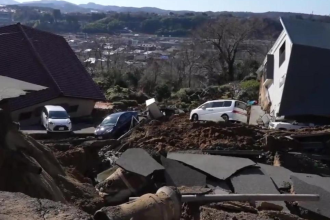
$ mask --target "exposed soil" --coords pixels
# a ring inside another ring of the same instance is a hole
[[[50,201],[51,200],[32,198],[21,193],[0,192],[0,201],[1,205],[0,212],[0,219],[3,220],[21,219],[28,220],[43,220],[47,219],[58,220],[74,220],[78,219],[83,220],[93,220],[92,216],[82,211],[75,207],[58,202]]]
[[[240,124],[206,122],[190,122],[187,115],[181,115],[179,116],[174,116],[169,119],[165,119],[161,121],[154,120],[145,125],[138,128],[127,138],[123,142],[125,147],[131,148],[135,147],[159,151],[167,151],[165,152],[181,150],[204,149],[214,148],[223,149],[232,149],[230,148],[240,149],[261,150],[263,134],[257,127]]]

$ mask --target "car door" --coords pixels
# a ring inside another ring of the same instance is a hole
[[[223,101],[214,101],[216,102],[212,102],[212,106],[206,110],[210,112],[210,114],[208,114],[208,119],[209,121],[213,121],[217,122],[222,120],[221,117],[223,111],[223,107],[224,103]]]
[[[116,126],[116,136],[119,137],[125,133],[127,132],[128,122],[129,119],[131,115],[129,114],[131,113],[125,113],[121,115],[118,120]]]
[[[247,123],[247,104],[243,102],[237,101],[235,103],[234,112],[233,110],[234,116],[236,121],[239,121],[243,123]]]
[[[47,122],[46,117],[46,110],[44,107],[41,112],[41,121],[42,125],[46,128],[46,120]]]
[[[199,107],[197,113],[200,121],[201,120],[208,120],[208,113],[209,115],[212,111],[207,110],[210,109],[212,106],[212,102],[207,102],[209,103],[205,103]]]

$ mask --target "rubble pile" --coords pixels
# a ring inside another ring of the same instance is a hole
[[[199,149],[201,150],[213,148],[214,149],[237,149],[260,150],[264,134],[256,127],[240,124],[205,122],[199,122],[193,123],[189,121],[189,116],[185,115],[181,115],[177,116],[173,116],[169,119],[165,119],[162,121],[154,120],[145,125],[138,128],[128,137],[123,141],[124,148],[142,148],[151,150],[171,152],[171,151]]]
[[[29,136],[22,133],[12,123],[9,115],[4,111],[0,110],[0,120],[1,124],[0,129],[0,191],[19,192],[35,198],[47,199],[58,202],[70,203],[89,213],[93,213],[104,205],[104,201],[99,197],[95,189],[91,183],[81,182],[72,175],[76,172],[73,170],[68,170],[62,167],[54,155],[51,149],[35,140]]]

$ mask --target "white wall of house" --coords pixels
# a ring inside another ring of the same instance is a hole
[[[40,108],[46,105],[59,105],[66,104],[72,107],[76,107],[78,105],[77,111],[68,112],[69,115],[73,118],[75,118],[87,116],[91,115],[92,112],[95,104],[95,101],[86,99],[81,99],[62,97],[61,97],[45,102],[29,107],[15,111],[12,112],[12,117],[14,121],[18,121],[23,125],[31,125],[38,124],[40,121]],[[20,119],[21,114],[30,115],[30,111],[32,116],[27,119],[21,120]]]
[[[271,83],[267,85],[269,97],[272,104],[271,107],[270,111],[270,115],[276,117],[276,115],[279,111],[280,106],[282,97],[285,80],[287,72],[293,44],[292,43],[289,37],[285,31],[283,31],[277,40],[272,48],[269,53],[274,55],[274,78]],[[280,50],[281,46],[285,43],[285,60],[280,66]]]

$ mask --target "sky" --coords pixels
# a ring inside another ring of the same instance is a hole
[[[260,12],[274,11],[287,12],[297,12],[310,14],[312,13],[322,15],[330,15],[330,0],[94,0],[93,2],[98,4],[109,5],[125,6],[140,7],[157,7],[162,9],[177,10],[207,11],[237,11]],[[90,0],[66,0],[73,3],[78,4],[82,4],[87,3],[92,1]],[[20,0],[23,1],[32,1],[30,0]]]

